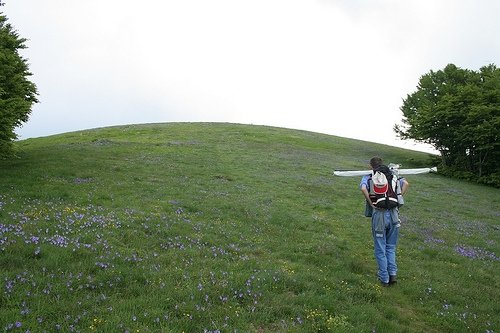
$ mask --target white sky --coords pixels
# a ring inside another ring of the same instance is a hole
[[[500,66],[500,0],[175,0],[2,0],[6,5],[0,8],[21,36],[28,39],[27,47],[21,54],[30,61],[31,79],[38,86],[40,103],[35,105],[29,121],[17,131],[21,139],[105,126],[138,123],[193,121],[226,122],[266,125],[307,130],[422,150],[427,148],[397,141],[392,128],[403,117],[399,109],[405,96],[415,90],[420,76],[432,70],[443,69],[448,63],[474,70],[492,63]]]

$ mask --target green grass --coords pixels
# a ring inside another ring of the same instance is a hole
[[[365,168],[373,154],[408,167],[428,166],[431,158],[428,154],[327,135],[269,127],[226,124],[183,123],[109,127],[17,142],[18,159],[0,161],[0,329],[17,332],[78,332],[498,332],[499,248],[499,191],[495,189],[433,175],[408,176],[411,186],[401,213],[403,219],[399,249],[399,284],[390,288],[381,288],[376,280],[369,220],[363,216],[364,205],[356,177],[332,177],[333,168]]]

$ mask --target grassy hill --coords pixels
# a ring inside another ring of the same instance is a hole
[[[0,161],[0,330],[21,332],[344,332],[500,332],[498,295],[500,191],[431,174],[406,177],[412,185],[401,210],[402,222],[399,250],[399,284],[390,288],[381,288],[376,280],[369,220],[363,216],[364,202],[358,187],[359,177],[332,177],[333,168],[364,169],[372,155],[381,155],[386,162],[399,162],[405,167],[429,166],[429,154],[315,133],[268,127],[225,124],[184,123],[112,127],[19,141],[17,159]]]

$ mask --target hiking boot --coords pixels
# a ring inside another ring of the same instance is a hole
[[[389,285],[393,285],[397,283],[397,280],[396,275],[390,275],[389,278]]]
[[[379,282],[382,287],[389,287],[390,284],[382,281],[380,279]]]

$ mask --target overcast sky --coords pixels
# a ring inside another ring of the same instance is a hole
[[[160,122],[228,122],[267,125],[306,130],[417,149],[424,149],[397,141],[392,128],[403,117],[399,109],[405,96],[415,90],[420,76],[432,70],[440,70],[450,63],[473,70],[492,63],[500,66],[500,0],[140,0],[2,0],[6,5],[0,8],[21,36],[28,39],[27,48],[21,53],[30,62],[31,79],[38,86],[40,103],[35,105],[29,121],[17,131],[21,139],[113,125]]]

